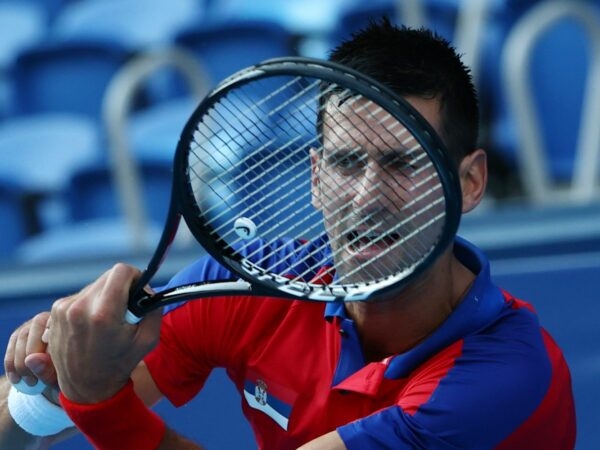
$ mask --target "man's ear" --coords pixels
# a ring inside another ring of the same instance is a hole
[[[461,159],[459,166],[459,174],[462,193],[462,212],[466,213],[474,209],[480,203],[484,196],[486,189],[488,176],[487,165],[487,157],[484,149],[478,149]]]
[[[321,198],[320,177],[320,160],[318,152],[312,147],[310,150],[311,176],[311,203],[314,208],[320,210],[322,206]]]

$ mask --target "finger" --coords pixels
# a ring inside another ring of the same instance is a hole
[[[47,386],[53,386],[57,385],[57,377],[55,367],[49,354],[45,353],[37,353],[26,356],[25,364],[37,378],[41,382]]]
[[[148,352],[156,346],[159,340],[161,324],[162,322],[162,310],[158,309],[151,312],[145,315],[143,320],[138,324],[136,332],[137,334],[136,339],[140,344],[142,348],[145,348],[145,352]]]
[[[141,276],[141,272],[136,268],[127,264],[118,263],[109,272],[103,287],[101,294],[94,299],[93,314],[101,311],[105,314],[109,314],[113,320],[123,321],[127,308],[129,297],[129,293],[134,283]]]
[[[46,346],[41,339],[42,333],[46,326],[49,316],[49,312],[44,312],[38,314],[31,320],[19,328],[14,347],[13,360],[13,367],[17,376],[11,374],[10,378],[11,382],[25,384],[22,389],[27,389],[27,386],[31,387],[35,386],[38,380],[24,362],[28,355],[45,352]]]
[[[24,360],[27,355],[26,350],[29,336],[30,322],[17,330],[16,335],[16,339],[14,347],[13,362],[14,370],[18,377],[17,381],[18,382],[22,382],[30,386],[36,385],[37,379],[25,365]]]
[[[41,341],[45,344],[47,345],[49,341],[49,338],[50,326],[46,327],[41,337]]]
[[[4,360],[4,364],[5,372],[10,382],[14,384],[19,382],[21,378],[19,374],[17,373],[14,361],[15,355],[15,350],[18,333],[19,332],[15,331],[11,335],[8,342],[5,354]]]
[[[32,320],[30,325],[26,343],[25,346],[25,356],[35,353],[42,353],[46,351],[46,344],[43,342],[42,337],[49,324],[50,314],[49,312],[44,312],[36,315]]]

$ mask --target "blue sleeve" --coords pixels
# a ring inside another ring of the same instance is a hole
[[[338,428],[337,430],[348,450],[368,449],[372,450],[397,449],[408,449],[421,448],[431,450],[462,449],[444,441],[420,425],[413,415],[406,414],[399,406],[392,406],[377,413]]]
[[[546,394],[552,380],[552,367],[535,317],[524,309],[517,312],[507,309],[505,314],[510,315],[510,327],[498,321],[482,332],[467,337],[463,340],[460,354],[453,360],[448,370],[437,375],[435,370],[417,381],[410,375],[399,399],[391,406],[338,428],[339,433],[348,450],[369,449],[403,449],[424,448],[430,450],[463,449],[493,449],[519,428],[538,409]],[[408,401],[411,394],[416,396],[410,412],[402,408],[401,404]],[[441,368],[444,361],[437,361]]]
[[[172,277],[166,285],[159,290],[178,286],[201,282],[236,279],[237,277],[224,267],[212,257],[208,255],[205,255],[183,269]]]

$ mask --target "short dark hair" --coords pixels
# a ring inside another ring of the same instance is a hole
[[[386,17],[378,21],[373,21],[363,29],[355,33],[331,51],[329,59],[361,72],[385,85],[399,95],[439,99],[441,108],[441,136],[451,154],[457,162],[477,148],[479,125],[479,111],[477,95],[471,77],[470,71],[462,62],[458,54],[446,39],[425,28],[415,29],[404,26],[393,26]]]

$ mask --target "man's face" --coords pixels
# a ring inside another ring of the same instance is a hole
[[[363,99],[352,98],[341,101],[334,95],[326,105],[323,126],[323,151],[313,150],[311,156],[313,205],[323,213],[326,229],[333,252],[337,271],[341,282],[348,283],[384,277],[400,271],[418,260],[433,244],[440,232],[444,209],[443,193],[435,170],[419,144],[401,124],[385,111]],[[410,97],[409,101],[438,131],[440,122],[438,101]]]

